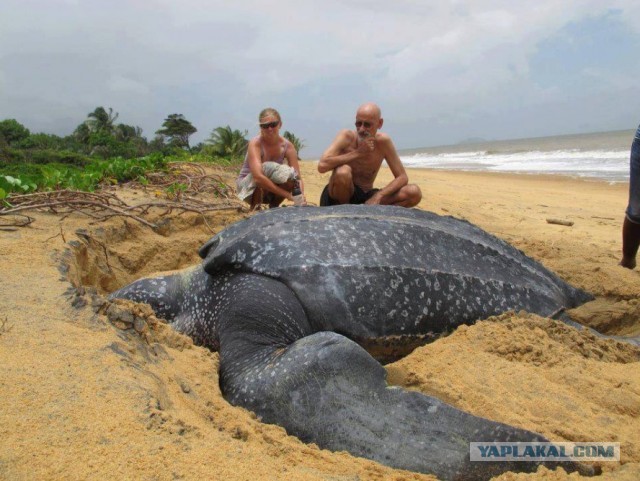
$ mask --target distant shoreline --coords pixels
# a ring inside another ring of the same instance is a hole
[[[481,169],[466,169],[436,168],[428,166],[423,167],[409,166],[404,166],[409,175],[410,183],[415,176],[410,174],[412,172],[421,176],[426,172],[432,172],[456,174],[460,173],[480,176],[485,175],[498,176],[508,178],[519,178],[523,176],[534,178],[546,179],[551,178],[559,178],[579,181],[592,182],[611,184],[628,184],[629,178],[606,178],[601,176],[581,175],[570,172],[552,172],[530,171],[505,171]],[[309,164],[317,163],[319,159],[312,159],[308,160],[301,160],[302,163]],[[381,168],[388,172],[388,166],[384,162]]]
[[[475,146],[520,144],[525,145],[547,141],[555,141],[562,144],[566,143],[575,146],[577,141],[587,141],[588,145],[593,143],[588,139],[597,139],[605,137],[611,138],[628,139],[626,149],[630,147],[636,128],[629,129],[599,132],[595,132],[575,134],[566,134],[547,136],[532,137],[509,139],[487,140],[474,139],[474,141],[462,141],[452,144],[443,144],[431,146],[411,147],[398,149],[398,154],[403,155],[411,154],[416,151],[445,152],[449,152],[475,150],[483,150],[481,149],[474,149]]]
[[[520,175],[544,175],[595,180],[601,180],[605,182],[622,183],[629,182],[629,151],[636,130],[618,130],[583,134],[573,134],[508,140],[473,142],[439,146],[399,150],[398,153],[406,169],[427,169],[433,171],[505,173]]]

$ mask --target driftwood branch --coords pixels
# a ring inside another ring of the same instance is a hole
[[[226,199],[230,199],[234,197],[234,189],[226,183],[221,175],[214,173],[207,173],[203,166],[199,164],[190,162],[174,162],[168,164],[169,172],[156,172],[145,175],[147,183],[143,184],[138,181],[133,181],[126,184],[132,187],[141,189],[145,191],[150,188],[155,189],[167,189],[181,184],[185,186],[185,190],[182,193],[179,189],[174,196],[179,197],[182,195],[210,194],[216,197]]]
[[[0,217],[0,230],[5,231],[15,231],[19,227],[24,227],[29,225],[34,222],[34,218],[26,215],[20,214],[15,214],[11,215],[7,215],[5,219]]]
[[[155,228],[155,225],[138,216],[127,212],[121,208],[105,202],[101,202],[93,200],[87,200],[80,198],[68,198],[70,199],[41,201],[40,203],[29,203],[15,207],[5,209],[0,211],[0,215],[8,215],[27,210],[49,209],[55,213],[59,213],[61,209],[84,213],[83,208],[98,210],[102,210],[113,211],[113,215],[129,217],[151,228]]]
[[[554,224],[566,226],[573,226],[575,222],[566,220],[552,218],[548,218],[547,217],[546,222],[550,224]]]
[[[124,217],[132,219],[155,230],[158,226],[145,218],[153,210],[155,216],[162,217],[174,212],[180,215],[187,212],[196,213],[205,217],[205,214],[222,210],[232,210],[241,211],[247,208],[238,200],[226,197],[224,201],[217,199],[213,202],[202,200],[188,194],[198,194],[192,190],[187,190],[177,195],[175,200],[157,201],[130,205],[117,197],[114,193],[106,191],[92,192],[84,192],[68,190],[59,190],[50,192],[39,192],[27,194],[9,196],[7,205],[0,207],[0,218],[12,219],[8,222],[0,222],[0,229],[14,230],[18,227],[28,225],[33,222],[33,218],[19,213],[31,210],[46,211],[61,215],[65,217],[74,212],[84,215],[93,219],[97,222],[106,220],[113,217]],[[24,219],[18,223],[17,218]]]

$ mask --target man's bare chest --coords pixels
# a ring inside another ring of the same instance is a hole
[[[383,157],[380,152],[374,151],[353,161],[349,163],[353,172],[364,176],[367,175],[375,175],[378,171],[382,163]]]

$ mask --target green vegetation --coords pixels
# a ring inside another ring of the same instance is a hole
[[[106,160],[94,159],[83,167],[58,163],[38,164],[10,164],[2,168],[2,175],[0,175],[0,198],[4,198],[11,193],[26,193],[38,190],[47,190],[68,189],[86,191],[93,191],[101,184],[112,184],[134,180],[144,181],[145,174],[149,172],[166,170],[166,164],[169,158],[159,153],[155,153],[141,158],[129,159],[117,157]]]
[[[233,130],[228,124],[226,127],[218,127],[213,130],[209,138],[206,142],[208,144],[204,149],[216,156],[237,159],[242,157],[246,154],[248,143],[247,137],[248,131]]]
[[[7,143],[18,142],[30,136],[30,131],[14,119],[8,119],[0,122],[0,137]]]
[[[167,163],[177,161],[208,162],[226,166],[239,164],[246,153],[248,132],[233,129],[229,126],[215,128],[206,142],[191,148],[188,138],[198,130],[181,114],[169,114],[152,140],[148,141],[143,135],[140,127],[116,122],[120,115],[111,108],[96,107],[71,134],[63,137],[44,133],[34,133],[14,119],[0,120],[0,201],[6,202],[9,195],[45,190],[68,189],[92,191],[102,185],[135,180],[145,184],[147,173],[167,170]],[[303,143],[292,134],[285,132],[285,136],[300,150]],[[174,185],[169,195],[179,198],[184,188],[180,185]]]
[[[157,131],[156,134],[168,136],[170,145],[180,148],[185,148],[190,151],[191,151],[189,144],[189,137],[198,130],[181,114],[172,114],[167,117],[163,123],[163,128]]]

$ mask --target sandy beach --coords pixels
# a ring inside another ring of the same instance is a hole
[[[397,470],[343,453],[333,453],[301,442],[277,426],[261,424],[251,412],[228,405],[218,386],[218,355],[194,345],[140,306],[110,308],[133,311],[135,326],[106,315],[105,294],[137,278],[157,272],[186,267],[198,262],[197,248],[216,232],[249,214],[230,210],[208,216],[188,215],[172,218],[157,232],[132,221],[116,218],[97,224],[76,213],[65,218],[49,213],[29,213],[36,219],[32,226],[0,232],[0,480],[91,480],[114,479],[148,480],[203,479],[252,480],[419,480],[433,477]],[[387,368],[390,383],[429,394],[471,413],[541,433],[554,441],[612,441],[621,443],[621,463],[602,463],[600,480],[640,480],[640,349],[616,341],[605,341],[550,320],[523,312],[511,313],[457,329],[452,335],[420,348]],[[571,312],[572,318],[608,334],[640,336],[640,272],[617,267],[621,248],[621,228],[629,185],[550,176],[435,171],[409,170],[410,181],[422,187],[421,209],[466,219],[517,247],[571,283],[592,293],[597,299]],[[302,162],[307,200],[316,204],[329,175],[318,175],[315,162]],[[580,475],[542,469],[532,475],[506,473],[497,480],[580,480]],[[151,194],[120,188],[116,193],[131,202]],[[385,185],[391,175],[383,168],[375,185]],[[548,223],[547,219],[571,221],[571,226]]]

